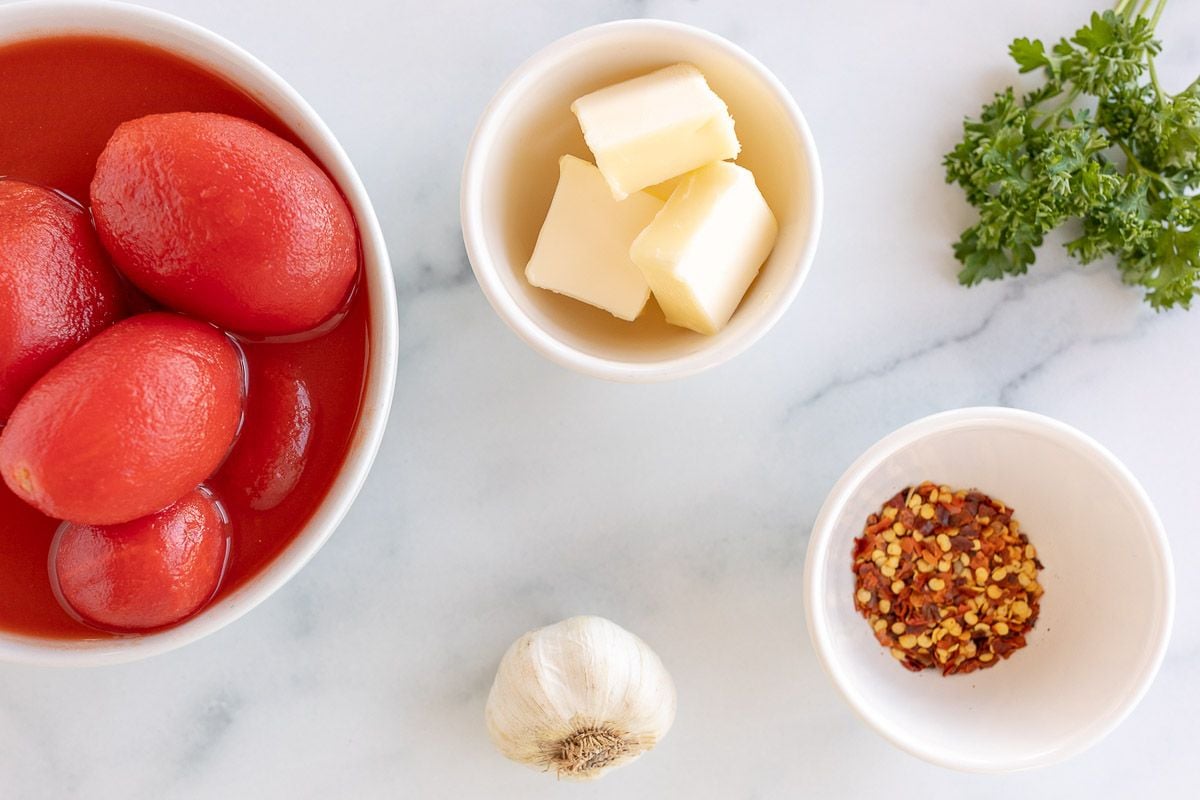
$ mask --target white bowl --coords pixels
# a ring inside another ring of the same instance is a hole
[[[26,39],[68,34],[99,34],[140,41],[169,51],[226,78],[265,106],[299,136],[331,175],[352,207],[361,238],[369,305],[370,350],[362,410],[343,467],[314,515],[288,546],[268,566],[237,589],[181,625],[159,632],[126,638],[69,641],[49,640],[0,632],[0,661],[58,665],[92,665],[128,661],[174,649],[218,630],[252,609],[292,578],[324,544],[348,510],[363,483],[382,439],[395,381],[398,326],[392,275],[383,236],[365,188],[341,146],[313,109],[287,83],[256,58],[221,37],[174,16],[133,5],[92,0],[53,0],[0,6],[0,46]]]
[[[1173,572],[1166,535],[1148,496],[1127,469],[1097,442],[1066,424],[1028,412],[995,407],[950,411],[917,421],[882,439],[853,464],[834,487],[816,521],[808,549],[805,593],[810,637],[826,671],[857,714],[895,745],[934,764],[970,771],[999,772],[1048,765],[1085,750],[1117,726],[1147,691],[1165,654],[1172,621],[1174,597]],[[945,678],[931,670],[916,674],[906,671],[877,643],[868,624],[855,610],[851,547],[869,515],[900,489],[927,480],[962,488],[976,488],[1009,505],[1046,566],[1038,578],[1045,588],[1040,615],[1026,647],[990,669]]]
[[[814,257],[822,218],[822,184],[815,143],[803,117],[786,88],[757,60],[726,39],[687,25],[657,20],[626,20],[594,26],[560,39],[533,56],[506,81],[484,113],[468,150],[461,186],[461,221],[467,252],[481,288],[500,317],[535,350],[561,365],[602,378],[626,381],[653,381],[681,377],[720,364],[748,348],[778,321],[799,291]],[[666,324],[654,302],[636,323],[622,322],[603,311],[528,284],[523,275],[557,183],[559,157],[566,153],[593,160],[569,106],[575,99],[591,91],[677,62],[695,63],[731,110],[743,151],[737,162],[753,171],[760,188],[780,223],[779,237],[774,250],[727,327],[711,338]]]

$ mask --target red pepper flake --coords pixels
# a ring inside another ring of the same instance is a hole
[[[927,482],[903,490],[885,502],[879,513],[871,515],[852,549],[856,608],[869,621],[878,641],[908,670],[940,669],[943,675],[963,674],[992,666],[1026,645],[1026,635],[1036,624],[1043,589],[1037,579],[1043,563],[1008,506],[974,490],[957,490]]]

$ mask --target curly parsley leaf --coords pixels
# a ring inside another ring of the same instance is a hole
[[[1038,39],[1018,38],[1010,45],[1009,52],[1018,65],[1021,73],[1026,73],[1042,67],[1047,67],[1052,64],[1046,54],[1043,42]]]
[[[959,280],[966,285],[1026,273],[1047,233],[1075,219],[1084,233],[1066,245],[1068,252],[1083,264],[1113,256],[1125,282],[1140,287],[1153,308],[1188,307],[1200,288],[1200,78],[1177,96],[1165,93],[1159,84],[1153,59],[1162,49],[1153,32],[1167,0],[1159,0],[1150,18],[1134,12],[1134,0],[1122,0],[1113,11],[1098,12],[1069,39],[1060,39],[1048,53],[1042,40],[1016,39],[1008,50],[1022,73],[1042,70],[1046,82],[1018,99],[1011,87],[996,95],[976,119],[964,120],[962,141],[944,158],[947,182],[959,185],[980,216],[953,247],[962,265]]]

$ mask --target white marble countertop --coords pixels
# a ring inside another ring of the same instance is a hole
[[[383,222],[396,272],[401,318],[400,382],[386,440],[367,486],[336,536],[296,579],[245,619],[180,651],[132,665],[81,671],[0,666],[0,794],[7,798],[746,798],[936,796],[986,798],[1166,797],[1190,794],[1200,701],[1200,608],[1190,571],[1200,566],[1194,508],[1200,435],[1200,310],[1156,315],[1105,266],[1081,270],[1049,246],[1029,277],[967,291],[956,286],[949,244],[969,218],[960,194],[942,183],[940,158],[959,133],[958,119],[1012,79],[1005,46],[1016,35],[1050,38],[1075,30],[1098,0],[839,2],[661,0],[528,2],[375,0],[157,0],[149,4],[183,15],[240,43],[279,71],[323,114],[359,167]],[[1158,681],[1125,724],[1090,752],[1051,769],[1003,777],[967,776],[926,765],[894,749],[857,720],[821,672],[804,627],[801,583],[807,533],[826,491],[855,456],[889,430],[927,413],[970,404],[1006,404],[1056,416],[1100,439],[1131,467],[1156,502],[1171,538],[1179,581],[1177,628]],[[750,352],[711,373],[669,385],[620,386],[573,375],[535,356],[491,312],[467,266],[458,226],[458,176],[475,119],[506,74],[540,46],[586,24],[628,16],[655,16],[692,22],[737,41],[775,70],[799,101],[818,139],[826,180],[826,225],[812,275],[786,319]],[[484,699],[503,648],[525,630],[578,612],[606,615],[643,636],[660,653],[679,685],[676,727],[654,753],[592,785],[565,784],[508,763],[491,749],[482,721]],[[1165,80],[1181,87],[1200,70],[1200,5],[1175,1],[1163,20]]]

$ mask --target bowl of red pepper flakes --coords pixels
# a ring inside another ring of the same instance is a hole
[[[1007,505],[975,490],[955,490],[946,485],[927,482],[901,490],[884,503],[880,512],[869,515],[864,530],[852,545],[851,568],[856,577],[855,603],[860,614],[866,618],[879,642],[908,670],[938,669],[942,675],[966,674],[996,665],[1027,644],[1026,636],[1036,624],[1043,588],[1036,578],[1043,566],[1034,547]]]
[[[1051,765],[1096,744],[1128,715],[1151,685],[1167,648],[1174,611],[1174,576],[1166,533],[1146,492],[1116,457],[1088,435],[1052,418],[1013,409],[969,408],[939,414],[911,423],[880,440],[855,461],[833,487],[813,525],[805,568],[805,611],[815,654],[836,688],[862,719],[894,745],[937,765],[977,772],[1001,772]]]

